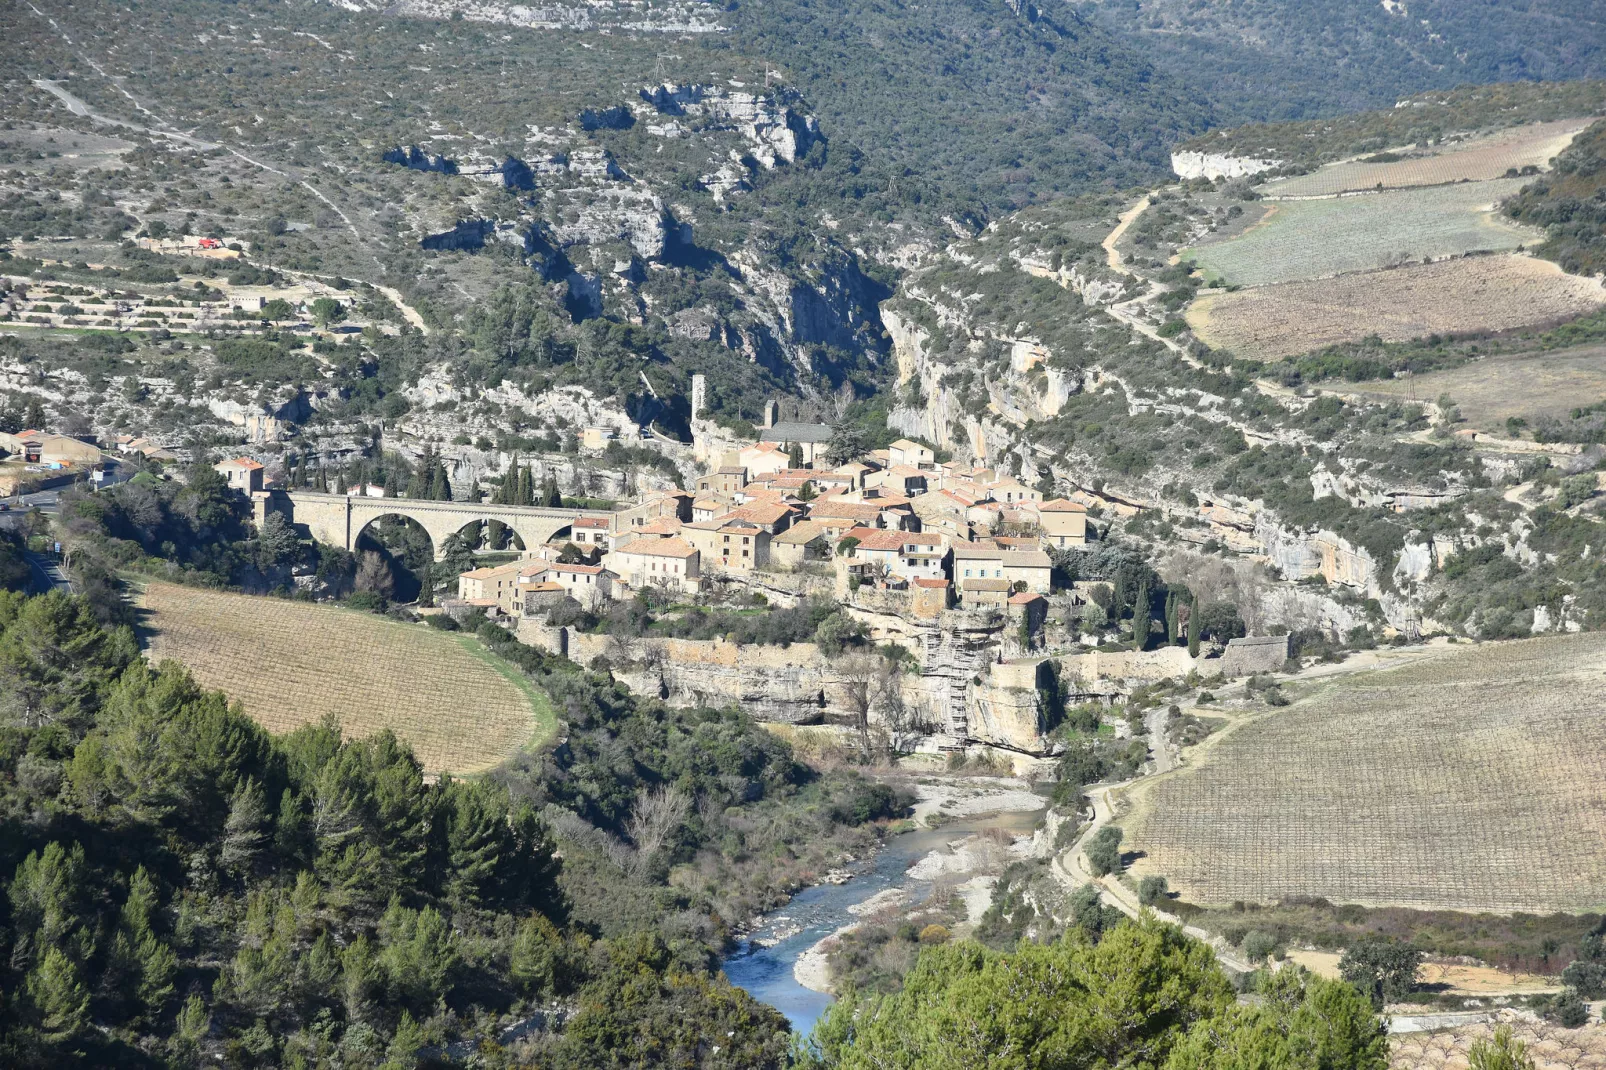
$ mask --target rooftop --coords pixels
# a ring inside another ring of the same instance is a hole
[[[786,421],[776,423],[773,427],[761,429],[760,441],[811,443],[824,443],[829,441],[833,432],[829,425]]]
[[[616,552],[645,556],[676,558],[685,558],[696,555],[700,552],[680,538],[650,539],[641,539],[637,538],[621,547],[616,548]]]

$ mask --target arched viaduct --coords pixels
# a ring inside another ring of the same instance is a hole
[[[546,542],[571,525],[579,517],[612,517],[610,511],[522,506],[331,494],[296,490],[254,494],[255,517],[259,525],[269,513],[276,513],[318,542],[354,551],[360,535],[371,523],[387,516],[402,516],[416,521],[431,538],[436,559],[440,558],[446,538],[474,521],[499,520],[516,534],[527,549]]]

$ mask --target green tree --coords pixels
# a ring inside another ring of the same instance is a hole
[[[345,307],[336,299],[325,296],[317,299],[310,304],[310,311],[314,319],[320,327],[327,328],[345,318]]]
[[[73,1044],[84,1031],[88,1020],[89,994],[81,982],[77,965],[59,948],[50,946],[45,952],[38,966],[27,975],[25,993],[40,1040],[49,1047],[61,1049]]]
[[[1113,873],[1118,873],[1121,868],[1121,856],[1120,847],[1123,837],[1123,831],[1117,826],[1105,825],[1096,832],[1086,847],[1085,852],[1090,867],[1095,876],[1101,877]]]
[[[1190,601],[1188,621],[1188,649],[1191,657],[1198,658],[1200,653],[1201,645],[1199,603],[1196,595]]]
[[[1528,1054],[1526,1044],[1514,1038],[1510,1025],[1500,1025],[1492,1038],[1481,1038],[1474,1042],[1468,1054],[1469,1070],[1534,1070],[1535,1060]]]
[[[272,512],[267,515],[260,526],[258,536],[258,556],[261,566],[266,570],[285,564],[299,555],[301,545],[294,530],[278,512]]]
[[[438,565],[441,575],[451,578],[474,569],[473,546],[463,532],[454,532],[442,542],[442,558]]]
[[[855,424],[843,422],[833,427],[830,439],[825,449],[826,460],[833,466],[848,463],[868,452],[869,446],[867,438],[862,428]]]
[[[1133,606],[1132,626],[1134,651],[1143,651],[1148,644],[1151,621],[1150,591],[1146,573],[1139,581]]]
[[[1356,943],[1344,951],[1339,963],[1341,976],[1369,997],[1376,1008],[1381,1009],[1386,1003],[1402,1001],[1415,987],[1417,973],[1422,961],[1422,952],[1408,945],[1390,941],[1370,940]]]
[[[1362,1070],[1383,1070],[1388,1064],[1388,1040],[1385,1028],[1362,995],[1345,983],[1316,978],[1299,969],[1290,967],[1270,976],[1262,983],[1260,1003],[1234,1005],[1219,1016],[1196,1024],[1165,1062],[1165,1070]]]
[[[291,319],[295,315],[294,310],[287,300],[276,298],[265,303],[261,310],[261,318],[271,323],[275,323]]]
[[[801,443],[794,442],[787,445],[787,458],[788,468],[793,469],[801,469],[803,466],[803,452]]]
[[[1143,877],[1139,885],[1139,900],[1142,905],[1152,907],[1162,904],[1166,899],[1168,892],[1168,885],[1165,877],[1152,875]]]
[[[1004,1068],[1157,1065],[1197,1022],[1225,1014],[1233,1002],[1233,990],[1207,947],[1166,924],[1149,918],[1119,923],[1095,943],[1077,930],[1051,946],[1023,942],[1011,953],[994,952],[969,941],[924,948],[899,992],[887,996],[846,990],[821,1019],[814,1035],[815,1065],[850,1070],[939,1067]]]

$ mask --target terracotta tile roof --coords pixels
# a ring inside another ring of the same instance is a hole
[[[558,562],[550,562],[529,573],[521,573],[521,579],[526,575],[543,575],[550,572],[584,575],[597,575],[604,571],[603,566],[591,566]]]
[[[946,588],[950,585],[948,579],[920,578],[916,578],[912,582],[918,586],[931,589]]]
[[[1042,596],[1036,593],[1030,592],[1020,592],[1011,596],[1008,600],[1010,604],[1017,605],[1026,605],[1036,601],[1042,600]]]
[[[805,544],[817,537],[823,536],[826,532],[825,528],[816,521],[808,520],[802,520],[790,526],[787,531],[777,536],[772,540],[772,544],[791,545]]]
[[[578,527],[590,529],[606,529],[610,526],[610,522],[607,518],[597,517],[577,517],[573,522],[572,527]]]
[[[684,558],[698,554],[698,550],[679,538],[665,539],[636,539],[622,547],[615,548],[617,552],[646,556]]]
[[[878,505],[831,501],[820,501],[810,511],[810,517],[816,519],[854,520],[854,521],[873,520],[881,514],[882,507]]]
[[[252,470],[263,469],[263,465],[248,458],[242,457],[230,460],[226,463],[238,466],[247,470]]]
[[[679,532],[685,524],[677,518],[671,517],[658,517],[648,523],[633,529],[633,533],[639,535],[672,536]]]
[[[728,514],[730,518],[762,524],[773,523],[791,514],[791,508],[778,502],[766,502],[754,501]]]
[[[1040,502],[1039,511],[1044,512],[1079,512],[1084,513],[1088,511],[1084,505],[1061,498]]]

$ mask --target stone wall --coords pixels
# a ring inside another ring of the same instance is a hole
[[[1220,662],[1223,677],[1233,677],[1281,670],[1289,655],[1289,636],[1259,636],[1230,639]]]
[[[847,723],[855,718],[849,689],[863,682],[843,672],[852,659],[824,656],[813,643],[795,643],[787,647],[734,644],[724,640],[654,639],[622,640],[557,628],[529,618],[518,621],[518,639],[585,665],[602,656],[612,665],[615,676],[637,695],[660,698],[676,706],[737,706],[758,720],[792,724]],[[1039,663],[990,665],[980,656],[959,681],[949,672],[905,673],[898,680],[900,697],[909,717],[927,731],[946,731],[950,727],[949,708],[956,695],[962,696],[967,715],[961,738],[1031,753],[1043,753],[1047,745],[1040,734],[1042,713],[1038,687]],[[920,646],[905,639],[905,645],[919,653]],[[880,720],[878,709],[872,709],[872,724]]]
[[[1147,681],[1185,677],[1195,668],[1204,676],[1217,675],[1221,672],[1221,662],[1190,657],[1186,646],[1167,647],[1146,651],[1093,652],[1054,659],[1073,677],[1089,683],[1100,680]]]

